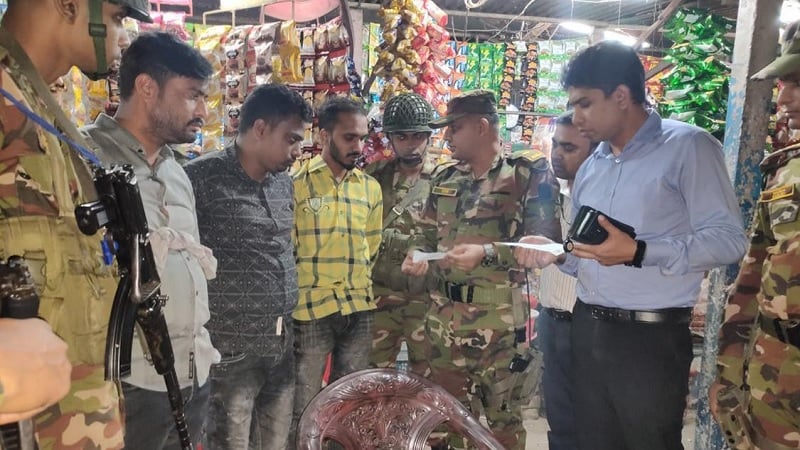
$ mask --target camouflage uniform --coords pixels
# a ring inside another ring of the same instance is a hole
[[[520,403],[511,400],[519,386],[509,367],[516,353],[515,323],[519,323],[513,312],[512,292],[524,275],[511,269],[516,264],[509,247],[498,247],[496,258],[485,258],[479,267],[469,273],[454,269],[442,270],[432,263],[440,281],[431,295],[433,301],[426,324],[426,332],[431,342],[431,379],[444,387],[463,403],[467,404],[469,391],[474,388],[480,398],[489,426],[500,441],[509,449],[524,449],[526,434],[522,424]],[[444,251],[460,244],[481,244],[516,241],[525,234],[540,234],[560,241],[560,228],[555,201],[558,185],[543,154],[529,151],[516,153],[508,157],[498,155],[486,175],[477,180],[466,163],[453,162],[440,166],[432,180],[432,190],[419,230],[424,237],[422,249]]]
[[[743,261],[725,311],[725,319],[720,334],[717,383],[723,385],[717,396],[718,419],[730,447],[737,450],[756,448],[763,450],[800,449],[800,288],[797,283],[800,269],[800,143],[780,150],[770,155],[761,163],[762,189],[755,215],[749,250]],[[787,25],[781,48],[782,55],[752,77],[758,79],[794,76],[800,73],[800,21]],[[800,91],[794,80],[781,89],[778,98],[779,107],[795,108],[795,97]]]
[[[401,272],[401,265],[409,248],[409,240],[413,236],[416,223],[420,218],[430,191],[429,187],[433,164],[425,164],[416,183],[426,183],[423,187],[415,189],[412,193],[416,197],[383,232],[379,256],[373,268],[373,287],[377,308],[374,318],[373,331],[373,346],[370,355],[370,364],[376,367],[394,367],[401,344],[405,339],[408,350],[409,366],[412,372],[425,376],[428,370],[427,343],[424,330],[425,317],[429,308],[429,298],[426,292],[425,279],[407,276]],[[392,209],[401,202],[416,184],[399,179],[397,159],[389,161],[380,161],[367,167],[366,172],[377,180],[381,186],[384,205],[382,210],[390,215],[395,214]]]
[[[721,395],[719,407],[722,414],[737,407],[737,400],[745,408],[754,432],[753,443],[763,449],[800,449],[800,350],[797,346],[800,341],[800,289],[795,281],[800,275],[800,259],[798,253],[800,238],[800,148],[800,144],[772,154],[761,165],[765,183],[756,212],[754,229],[749,251],[745,258],[727,307],[720,340],[719,371],[720,382],[736,395]],[[794,326],[795,345],[779,340],[789,329]],[[750,389],[739,389],[746,384]]]
[[[35,124],[8,101],[3,101],[0,116],[0,234],[0,259],[17,253],[27,260],[41,297],[40,314],[69,345],[68,356],[73,366],[71,391],[64,399],[36,417],[36,428],[41,449],[116,449],[124,447],[117,386],[104,380],[103,363],[106,333],[116,281],[111,269],[103,265],[99,236],[86,237],[78,229],[73,210],[77,204],[96,197],[89,170],[70,148]],[[0,64],[3,68],[0,83],[4,89],[50,123],[56,121],[42,99],[51,94],[23,51],[9,33],[0,27]],[[81,139],[74,127],[66,132],[76,141]]]

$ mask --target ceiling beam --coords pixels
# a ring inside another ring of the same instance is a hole
[[[644,25],[629,25],[590,20],[547,17],[523,15],[519,16],[508,14],[487,13],[483,12],[450,10],[443,11],[450,16],[457,17],[466,17],[478,19],[496,19],[500,20],[545,23],[559,23],[568,20],[582,23],[599,28],[618,28],[628,30],[646,30],[648,27]],[[366,3],[355,1],[350,1],[349,6],[354,9],[375,10],[380,9],[380,4]]]

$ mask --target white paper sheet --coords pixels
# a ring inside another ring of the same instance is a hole
[[[537,250],[547,252],[552,254],[556,256],[559,256],[564,253],[563,245],[558,243],[542,244],[516,243],[510,242],[497,242],[496,245],[525,248],[526,249]]]
[[[414,263],[418,263],[424,261],[431,261],[444,259],[447,253],[441,252],[432,252],[434,253],[422,252],[417,250],[413,252],[412,259]]]

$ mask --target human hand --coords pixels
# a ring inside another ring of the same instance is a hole
[[[636,241],[627,234],[615,227],[606,217],[601,215],[598,219],[598,223],[608,232],[608,237],[603,243],[596,245],[592,245],[582,244],[575,242],[572,254],[580,258],[597,260],[601,265],[608,266],[612,266],[631,262],[634,258],[637,248]]]
[[[3,400],[0,404],[0,423],[18,421],[32,416],[63,398],[69,391],[71,380],[71,365],[67,357],[67,344],[55,335],[50,327],[45,321],[38,319],[0,319],[0,383],[3,389]]]
[[[448,251],[445,260],[450,266],[464,272],[468,273],[478,267],[483,259],[486,255],[483,245],[477,244],[458,244]]]
[[[414,276],[423,276],[427,273],[428,267],[428,261],[422,261],[414,263],[413,256],[414,250],[409,251],[401,266],[401,270],[404,274]]]
[[[522,248],[517,246],[514,250],[514,255],[519,265],[528,269],[540,269],[557,262],[560,258],[546,251]],[[520,243],[541,245],[552,244],[555,242],[543,236],[526,236],[520,239]]]

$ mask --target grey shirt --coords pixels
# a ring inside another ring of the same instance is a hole
[[[185,167],[195,191],[201,240],[214,251],[219,263],[217,278],[209,282],[209,293],[211,316],[208,326],[216,345],[224,355],[249,354],[260,356],[275,356],[291,350],[291,315],[298,301],[298,283],[292,234],[294,225],[293,185],[288,173],[269,174],[262,183],[247,176],[239,161],[237,146],[231,145],[222,151],[208,154],[189,162]]]
[[[196,215],[194,194],[189,179],[182,168],[173,157],[173,151],[167,146],[162,147],[155,163],[151,168],[141,145],[134,136],[124,129],[110,116],[100,114],[93,125],[85,126],[82,131],[87,134],[96,146],[95,152],[104,164],[128,164],[133,167],[139,186],[150,230],[155,231],[165,227],[191,235],[196,243],[200,242]],[[219,361],[220,356],[212,344],[209,333],[204,327],[209,318],[207,282],[200,264],[189,250],[169,248],[164,269],[159,273],[162,281],[161,292],[169,297],[164,310],[175,356],[176,371],[182,387],[190,387],[196,375],[199,386],[207,381],[211,364]],[[163,379],[146,359],[139,339],[135,337],[132,354],[131,376],[123,381],[138,387],[156,391],[167,391]]]

